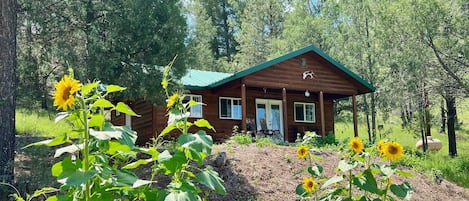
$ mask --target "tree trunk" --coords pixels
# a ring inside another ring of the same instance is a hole
[[[17,4],[16,0],[0,0],[0,73],[0,153],[0,181],[3,182],[12,183],[14,178],[15,134],[15,107],[16,95],[15,91],[16,87],[16,31],[17,18],[16,13]],[[0,200],[6,200],[7,193],[0,192]]]
[[[444,134],[446,131],[446,112],[444,102],[444,100],[441,100],[441,104],[440,106],[441,112],[440,110],[441,114],[441,123],[440,130],[439,132]]]
[[[363,95],[364,100],[365,112],[367,127],[367,131],[369,140],[371,141],[371,133],[370,126],[369,111],[369,107],[367,102],[366,95]]]
[[[458,155],[457,154],[456,138],[455,133],[455,127],[456,107],[455,98],[453,95],[449,95],[445,98],[447,110],[447,121],[448,137],[449,155],[453,157]]]

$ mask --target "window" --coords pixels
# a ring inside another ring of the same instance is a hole
[[[196,105],[195,105],[190,108],[188,112],[190,112],[190,116],[188,117],[198,118],[202,118],[202,96],[200,95],[195,95],[187,94],[184,96],[183,103],[186,103],[192,100],[196,102],[201,103]]]
[[[220,119],[242,119],[242,113],[241,100],[240,98],[220,97],[219,102]]]
[[[313,103],[305,103],[295,102],[294,104],[295,110],[294,108],[295,114],[295,121],[298,122],[315,123],[315,104]]]

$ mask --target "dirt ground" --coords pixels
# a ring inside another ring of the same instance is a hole
[[[295,188],[302,180],[306,173],[296,174],[309,163],[305,160],[301,160],[296,157],[296,147],[280,146],[257,147],[256,144],[245,145],[233,144],[222,144],[213,146],[213,155],[206,161],[216,168],[225,183],[227,195],[223,196],[212,194],[209,200],[215,200],[232,201],[237,200],[241,201],[258,200],[266,201],[295,200],[300,198],[295,193]],[[55,183],[50,175],[50,168],[53,161],[52,156],[53,150],[46,147],[40,147],[27,150],[18,149],[15,165],[17,184],[21,191],[31,191],[40,187]],[[400,183],[405,180],[412,184],[415,190],[411,200],[440,201],[446,201],[455,200],[460,201],[469,200],[469,189],[465,189],[443,179],[440,183],[422,174],[416,173],[406,168],[407,171],[411,171],[416,176],[412,178],[393,178],[394,183]],[[334,169],[341,158],[334,152],[330,151],[316,152],[314,153],[324,159],[321,163],[324,168],[324,174],[331,177],[335,174]],[[216,155],[222,152],[226,153],[226,163],[221,163],[217,162]],[[37,139],[20,139],[18,143],[18,147],[22,147],[22,145],[37,141]]]
[[[302,180],[304,174],[295,174],[302,168],[306,167],[307,161],[296,158],[296,148],[284,146],[262,147],[258,147],[254,144],[246,145],[230,144],[232,145],[223,144],[214,146],[213,153],[222,152],[226,152],[227,157],[226,164],[217,168],[225,182],[228,194],[224,196],[215,196],[210,200],[261,200],[265,201],[292,200],[300,199],[295,193],[295,188]],[[392,179],[396,183],[400,183],[405,180],[412,184],[415,190],[411,200],[440,201],[460,201],[469,200],[469,189],[465,189],[443,179],[438,183],[424,175],[414,172],[408,168],[404,169],[414,174],[414,178],[404,178],[396,176]],[[315,154],[325,159],[321,163],[324,169],[324,174],[331,177],[335,174],[334,169],[340,160],[340,156],[333,152],[329,151],[327,152],[316,152]]]

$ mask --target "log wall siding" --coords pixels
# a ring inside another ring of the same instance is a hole
[[[253,86],[277,88],[285,88],[288,90],[308,90],[316,92],[323,91],[330,94],[334,93],[350,95],[357,93],[357,88],[358,84],[355,80],[351,79],[342,72],[321,58],[317,58],[313,52],[307,54],[298,56],[289,60],[276,64],[268,68],[251,74],[245,77],[245,84],[248,86]],[[316,77],[312,79],[303,79],[303,71],[313,71]],[[302,58],[306,58],[306,67],[301,66],[300,61]]]

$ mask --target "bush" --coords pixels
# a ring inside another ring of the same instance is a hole
[[[306,131],[304,136],[303,137],[303,144],[307,144],[316,147],[323,147],[329,145],[337,145],[338,143],[338,142],[335,137],[335,135],[331,132],[327,135],[324,137],[323,137],[319,135],[314,132],[310,131]]]

